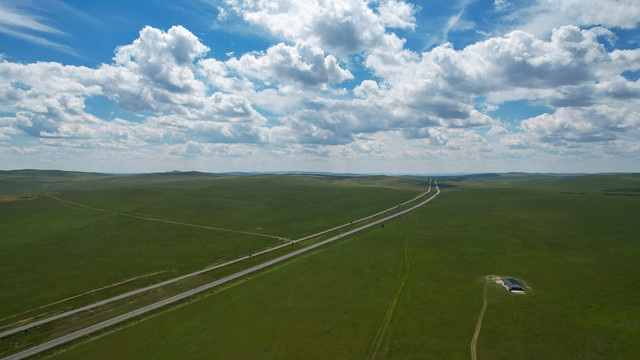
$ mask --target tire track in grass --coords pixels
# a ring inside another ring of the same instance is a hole
[[[489,280],[490,276],[486,276],[485,279],[485,284],[483,292],[483,304],[476,326],[474,335],[471,342],[471,360],[477,360],[476,348],[482,324],[483,319],[487,306],[487,296]]]
[[[55,200],[72,205],[86,208],[98,211],[116,215],[134,218],[142,220],[159,222],[178,225],[221,231],[238,233],[251,235],[272,238],[282,241],[289,242],[292,240],[280,236],[237,230],[202,225],[192,224],[177,221],[161,219],[129,214],[105,209],[95,207],[88,205],[67,200],[55,196],[49,195],[48,197]]]
[[[271,359],[277,359],[276,352],[277,354],[278,347],[282,336],[282,332],[285,324],[285,320],[286,319],[282,318],[279,323],[278,330],[274,344],[272,347],[271,355]],[[295,288],[292,288],[290,292],[285,305],[283,309],[283,311],[287,311],[290,307],[294,292]]]
[[[366,358],[373,360],[378,356],[382,343],[388,336],[388,331],[390,323],[400,295],[409,276],[410,266],[410,261],[408,253],[409,245],[409,232],[408,230],[405,236],[406,242],[404,247],[403,256],[402,273],[400,283],[397,289],[394,297],[388,308],[384,318],[377,332],[373,342],[369,350],[369,356]]]

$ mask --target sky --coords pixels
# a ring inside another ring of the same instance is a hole
[[[405,174],[469,172],[640,172],[640,3],[636,0],[490,0],[431,1],[373,0],[240,0],[126,1],[0,0],[0,169],[55,169],[104,172],[209,171],[306,171]]]

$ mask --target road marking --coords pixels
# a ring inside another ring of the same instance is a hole
[[[281,256],[196,288],[143,307],[125,314],[120,315],[110,319],[33,347],[11,355],[4,360],[16,360],[25,358],[87,335],[91,333],[111,326],[184,299],[272,265],[345,237],[385,222],[405,214],[425,205],[439,195],[440,191],[436,180],[436,193],[424,201],[409,208],[351,230]],[[109,299],[44,320],[5,332],[0,334],[0,338],[31,327],[82,311],[136,294],[151,288],[157,287],[217,268],[252,257],[250,255],[217,266],[154,285]],[[289,245],[288,243],[260,252],[263,253]],[[292,242],[303,241],[304,238]]]

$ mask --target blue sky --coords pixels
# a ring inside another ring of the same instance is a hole
[[[640,171],[640,4],[632,0],[527,0],[423,1],[377,0],[249,1],[243,0],[129,1],[0,0],[0,169],[41,168],[112,172],[138,172],[198,169],[204,171],[308,171],[414,173],[520,171],[539,172],[585,172]]]

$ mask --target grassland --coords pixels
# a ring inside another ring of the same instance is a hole
[[[640,345],[634,340],[640,337],[640,291],[634,284],[640,280],[640,221],[640,197],[635,195],[639,177],[610,177],[553,179],[540,184],[540,178],[441,180],[444,191],[438,199],[416,212],[382,228],[350,238],[263,273],[226,290],[153,317],[58,354],[57,359],[94,358],[98,359],[157,358],[306,358],[405,358],[469,358],[469,348],[482,302],[485,275],[515,276],[529,288],[524,296],[511,294],[495,284],[489,285],[488,306],[478,344],[479,359],[631,359],[640,356]],[[385,328],[385,317],[391,308],[393,315]],[[379,337],[381,346],[374,351]]]
[[[0,205],[1,231],[4,235],[0,247],[0,296],[4,302],[0,312],[2,318],[48,303],[141,275],[163,271],[163,273],[141,280],[126,287],[153,282],[207,266],[225,259],[237,257],[257,249],[263,249],[281,243],[274,239],[153,222],[106,214],[62,203],[47,197],[42,197],[35,200],[10,202]]]
[[[359,218],[406,200],[425,190],[425,180],[379,177],[357,178],[298,176],[219,176],[207,174],[154,174],[129,176],[57,172],[20,171],[0,173],[0,182],[30,194],[3,195],[7,201],[0,202],[0,274],[0,296],[4,304],[0,308],[0,326],[5,326],[30,317],[69,309],[180,275],[282,243],[277,239],[147,220],[118,214],[130,214],[180,222],[289,237],[302,236]],[[148,276],[36,311],[21,313],[53,302],[144,275]],[[95,208],[72,205],[46,195],[42,191],[56,191],[55,197]]]
[[[226,176],[223,175],[194,172],[179,172],[126,175],[93,173],[53,170],[35,170],[27,169],[23,170],[0,171],[0,195],[51,192],[66,189],[94,190],[132,186],[148,186],[152,184],[158,185],[162,184],[180,182],[184,184],[197,181],[205,181]]]
[[[395,205],[402,199],[408,199],[421,191],[425,191],[428,184],[424,180],[398,179],[394,182],[384,178],[351,178],[295,175],[260,175],[254,176],[225,177],[204,182],[190,182],[188,187],[181,183],[165,184],[161,187],[132,187],[108,189],[90,192],[80,191],[65,191],[64,199],[86,203],[102,208],[137,215],[188,222],[196,224],[269,234],[295,239],[324,230],[331,226],[346,223]]]

